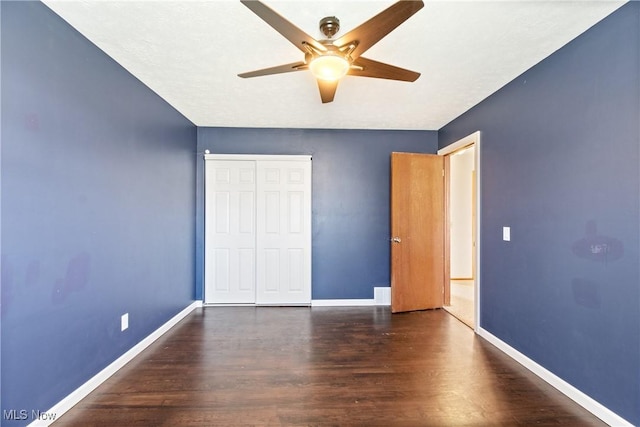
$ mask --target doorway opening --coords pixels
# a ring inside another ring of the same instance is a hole
[[[445,266],[445,296],[444,309],[474,330],[479,326],[479,313],[478,236],[478,190],[479,142],[480,134],[476,132],[437,152],[445,157],[445,215],[447,219],[445,257],[448,261]]]

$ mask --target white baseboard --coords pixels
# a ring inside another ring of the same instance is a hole
[[[606,407],[565,381],[509,345],[482,328],[478,328],[477,334],[502,351],[529,370],[587,410],[610,426],[622,427],[633,426],[633,425]]]
[[[257,304],[251,303],[203,303],[203,307],[255,307],[256,305]]]
[[[351,306],[389,306],[391,303],[391,288],[388,286],[382,286],[378,287],[374,287],[374,299],[319,299],[311,301],[311,307],[328,307]]]
[[[281,304],[251,304],[229,303],[204,303],[202,307],[279,307],[284,306],[288,307],[292,306],[307,307],[311,306],[314,307],[328,307],[351,306],[367,306],[390,305],[390,303],[380,303],[375,299],[323,299],[319,300],[312,300],[310,304],[289,304],[285,305]]]
[[[313,308],[314,307],[326,307],[349,306],[375,306],[376,304],[374,299],[321,299],[319,300],[312,300],[311,304]]]
[[[196,308],[202,307],[202,301],[195,301],[141,341],[105,368],[67,396],[47,411],[41,413],[49,418],[53,417],[55,419],[43,420],[34,420],[28,427],[43,427],[51,424],[79,402],[115,373],[180,321]]]

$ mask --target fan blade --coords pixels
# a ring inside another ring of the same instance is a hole
[[[338,84],[338,80],[333,81],[329,81],[317,79],[318,84],[322,101],[322,103],[328,103],[333,101]]]
[[[257,15],[302,51],[306,53],[305,44],[311,45],[322,52],[326,51],[326,47],[286,19],[260,1],[252,0],[241,0],[242,5],[243,4]]]
[[[308,69],[308,65],[303,62],[294,62],[296,63],[285,64],[273,67],[238,74],[239,77],[246,78],[256,77],[260,76],[285,73],[304,70]]]
[[[422,0],[414,1],[405,1],[403,0],[396,3],[343,36],[332,43],[339,48],[353,42],[357,42],[357,46],[350,55],[354,60],[358,57],[422,8],[424,4]]]
[[[347,74],[354,76],[378,78],[411,82],[415,81],[422,74],[416,72],[373,60],[362,57],[360,57],[353,62],[352,67]]]

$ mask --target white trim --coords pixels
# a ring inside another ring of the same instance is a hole
[[[609,425],[621,427],[632,426],[629,422],[584,393],[551,372],[490,333],[482,328],[478,328],[476,333],[483,338],[539,377],[597,417]]]
[[[204,154],[204,159],[207,160],[258,160],[262,161],[266,160],[275,161],[312,161],[312,155],[264,155],[242,154]]]
[[[257,303],[253,306],[258,307],[310,307],[312,303],[308,303]]]
[[[204,308],[210,307],[214,307],[212,308],[219,307],[309,307],[311,303],[294,303],[288,304],[290,303],[285,304],[279,303],[269,304],[247,303],[204,303]]]
[[[436,154],[445,156],[464,148],[473,144],[475,149],[475,156],[474,165],[476,173],[476,244],[475,251],[476,263],[475,270],[474,321],[474,331],[478,334],[480,329],[481,309],[481,296],[480,292],[481,284],[481,212],[481,187],[482,176],[481,171],[481,132],[477,131],[439,150]]]
[[[250,307],[254,307],[257,305],[254,303],[203,303],[203,307]]]
[[[312,307],[327,307],[350,306],[375,306],[376,304],[374,299],[320,299],[318,300],[312,300],[311,303]]]
[[[101,371],[68,395],[47,411],[42,412],[55,416],[55,420],[34,420],[28,427],[35,427],[48,426],[58,419],[69,410],[134,358],[195,309],[202,307],[202,301],[195,301],[188,306],[121,356]]]
[[[476,235],[475,260],[476,258],[475,269],[475,315],[474,330],[477,332],[480,327],[481,311],[481,295],[480,291],[481,287],[481,235],[482,199],[482,184],[481,161],[481,132],[478,131],[471,135],[475,138],[474,151],[475,155],[476,199],[476,228],[475,226]]]
[[[437,154],[443,156],[452,153],[470,145],[475,143],[479,143],[480,139],[480,130],[473,133],[437,151]]]

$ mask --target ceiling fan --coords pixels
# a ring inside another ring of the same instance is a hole
[[[322,103],[333,102],[339,79],[346,75],[379,78],[411,82],[415,81],[421,74],[416,72],[362,57],[363,53],[409,18],[424,6],[423,1],[399,1],[341,37],[333,39],[339,30],[339,20],[333,16],[322,18],[319,23],[320,31],[328,38],[319,40],[310,36],[260,1],[252,0],[241,0],[242,3],[292,43],[304,53],[304,60],[296,62],[239,74],[239,77],[246,78],[306,70],[310,70],[317,80],[320,92]]]

